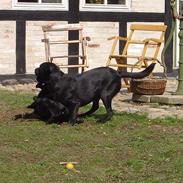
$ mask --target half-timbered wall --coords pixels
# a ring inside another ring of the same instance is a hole
[[[90,68],[92,68],[105,65],[107,56],[109,53],[112,43],[106,40],[109,36],[118,35],[127,36],[127,27],[134,22],[145,22],[149,23],[156,22],[170,24],[168,17],[169,13],[169,0],[157,0],[151,1],[135,0],[131,0],[131,6],[129,11],[125,12],[99,12],[79,11],[79,1],[68,0],[69,4],[68,11],[38,10],[16,10],[16,8],[12,7],[12,0],[0,0],[0,49],[1,53],[0,60],[0,74],[11,74],[18,73],[16,74],[33,73],[35,67],[45,60],[44,46],[41,40],[43,37],[41,26],[52,22],[65,24],[64,23],[70,22],[68,23],[81,22],[84,26],[84,32],[86,36],[90,36],[92,40],[91,43],[98,46],[88,48],[88,56]],[[172,64],[170,59],[167,63],[170,71],[172,71]],[[61,50],[72,52],[72,48],[68,48],[65,50]],[[172,52],[170,58],[172,57]]]

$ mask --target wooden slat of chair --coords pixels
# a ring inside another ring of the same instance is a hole
[[[70,24],[62,25],[50,24],[48,25],[42,26],[43,33],[44,32],[59,31],[65,31],[72,30],[70,31],[78,30],[82,30],[83,28],[83,26],[79,24]]]
[[[71,65],[67,65],[57,64],[60,68],[83,68],[87,66],[84,64]]]
[[[140,30],[144,31],[142,30],[147,31],[160,31],[165,32],[167,27],[164,25],[156,25],[142,24],[132,24],[130,27],[131,30]]]

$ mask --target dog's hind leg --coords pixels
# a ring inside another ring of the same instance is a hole
[[[77,122],[77,114],[79,109],[80,103],[78,102],[73,102],[69,105],[71,106],[68,106],[68,108],[70,115],[69,121],[72,126]]]
[[[113,114],[112,106],[111,102],[112,104],[112,100],[111,96],[105,96],[101,98],[105,107],[107,113],[106,114],[104,117],[98,120],[100,122],[105,122],[111,119],[111,118]]]
[[[99,99],[98,99],[94,101],[93,100],[93,104],[90,110],[84,113],[82,113],[77,116],[82,117],[89,115],[90,115],[96,111],[99,107]]]

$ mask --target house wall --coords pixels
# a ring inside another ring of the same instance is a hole
[[[14,21],[0,21],[0,74],[6,74],[15,73],[16,62],[15,61],[16,56],[15,55],[15,38],[16,32],[15,34],[16,25]]]
[[[12,9],[12,2],[11,4],[12,0],[1,0],[0,3],[0,9],[4,10],[8,10]]]
[[[165,0],[151,0],[153,1],[148,0],[144,1],[145,0],[132,0],[131,9],[131,11],[136,12],[164,12],[165,2]]]
[[[101,66],[105,66],[108,54],[110,53],[112,42],[106,39],[111,36],[118,35],[119,27],[118,23],[110,22],[81,22],[84,26],[84,36],[91,36],[91,44],[97,44],[97,47],[89,47],[88,51],[89,69]],[[26,24],[26,73],[33,73],[35,68],[42,62],[45,61],[45,55],[44,44],[40,41],[43,37],[43,33],[41,27],[43,25],[50,23],[57,23],[64,24],[67,22],[35,21],[27,21]],[[0,60],[0,74],[14,74],[16,65],[15,61],[16,59],[15,54],[16,44],[15,46],[16,38],[16,21],[0,21],[0,49],[1,53]],[[132,0],[131,11],[140,12],[164,12],[164,6],[165,0],[156,0],[150,1],[136,0]],[[0,0],[0,10],[12,10],[12,5],[11,0]],[[54,53],[59,53],[61,50],[55,49]],[[66,53],[67,51],[64,47],[61,51]]]

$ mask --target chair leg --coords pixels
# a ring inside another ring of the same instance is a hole
[[[130,86],[129,79],[125,78],[123,79],[125,83],[125,87],[127,88],[128,92],[131,92]]]

